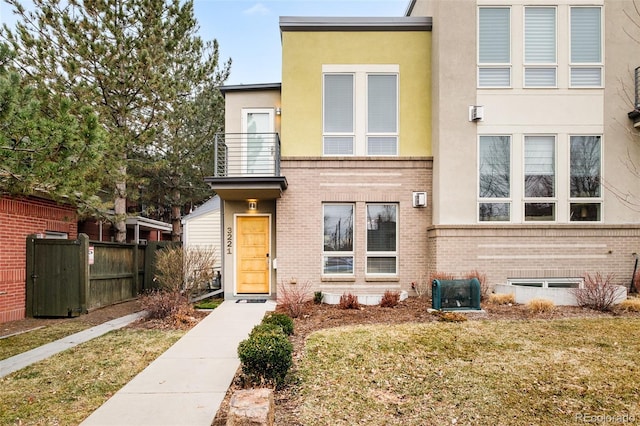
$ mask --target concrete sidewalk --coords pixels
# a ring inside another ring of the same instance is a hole
[[[98,337],[108,332],[122,328],[142,317],[147,314],[144,312],[138,312],[123,317],[112,320],[66,337],[12,357],[0,361],[0,378],[5,376],[58,353],[90,340]]]
[[[275,302],[257,303],[237,303],[233,301],[225,301],[150,365],[133,379],[83,422],[82,426],[111,425],[169,425],[210,426],[240,364],[237,354],[237,346],[262,319],[267,311],[275,309]]]

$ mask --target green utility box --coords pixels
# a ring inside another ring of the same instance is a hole
[[[480,310],[480,281],[476,278],[470,279],[439,280],[435,279],[432,283],[432,308],[438,310]]]

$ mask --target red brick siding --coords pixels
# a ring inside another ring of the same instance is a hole
[[[77,239],[77,216],[76,209],[71,206],[57,204],[51,201],[35,198],[11,198],[4,196],[0,196],[0,323],[25,318],[26,284],[26,237],[31,234],[43,233],[47,231],[64,232],[71,239]]]

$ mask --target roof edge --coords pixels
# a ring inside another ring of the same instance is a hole
[[[303,17],[281,16],[279,22],[281,31],[431,31],[432,27],[432,17],[410,17],[406,16],[402,17]]]
[[[281,83],[262,83],[260,84],[246,84],[232,85],[220,86],[219,89],[223,95],[227,92],[243,91],[262,90],[281,90]]]

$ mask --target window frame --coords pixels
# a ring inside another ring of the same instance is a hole
[[[351,277],[355,276],[355,272],[356,230],[356,220],[355,222],[356,207],[356,203],[340,202],[327,202],[322,204],[323,227],[322,228],[322,242],[321,275],[331,277],[339,276],[346,277]],[[325,220],[326,214],[324,209],[328,206],[351,206],[351,217],[352,229],[351,234],[352,246],[350,251],[329,251],[325,250],[325,238],[326,234],[325,225]],[[351,258],[351,272],[329,272],[326,270],[328,258]]]
[[[568,84],[569,88],[579,89],[592,88],[599,89],[604,87],[604,71],[605,73],[604,60],[605,56],[604,51],[605,46],[604,41],[604,21],[603,16],[604,8],[600,5],[577,5],[573,6],[569,6],[569,33],[568,37],[569,41],[569,51],[568,66],[569,70],[568,75]],[[600,62],[575,62],[572,60],[573,56],[573,27],[573,11],[578,9],[599,9],[599,16],[600,24],[599,33],[600,43],[599,49]],[[585,69],[589,69],[592,68],[598,68],[600,71],[600,85],[580,85],[574,84],[572,76],[574,70]]]
[[[322,133],[323,140],[322,157],[368,157],[385,156],[398,157],[400,150],[400,69],[399,64],[322,64]],[[368,148],[368,108],[368,75],[396,75],[396,132],[382,135],[390,135],[396,138],[396,154],[368,155]],[[325,132],[325,75],[353,75],[353,133],[333,132]],[[351,154],[327,154],[325,141],[327,137],[348,137],[353,137]]]
[[[496,223],[494,222],[508,223],[512,221],[513,189],[513,136],[509,134],[484,134],[478,135],[477,142],[477,156],[478,160],[477,175],[477,214],[477,221],[480,223]],[[481,183],[482,179],[481,168],[482,164],[481,149],[482,139],[490,137],[508,138],[508,146],[509,150],[508,159],[508,176],[509,178],[508,189],[509,197],[483,197],[481,194]],[[481,211],[481,204],[503,204],[507,205],[509,210],[508,215],[508,219],[504,220],[482,220]]]
[[[365,228],[367,232],[365,234],[365,275],[371,277],[371,276],[388,277],[394,277],[398,276],[399,258],[399,210],[399,204],[396,202],[367,202],[365,205]],[[369,213],[368,206],[393,206],[395,210],[395,251],[382,251],[370,250],[369,245]],[[387,273],[383,272],[369,272],[369,258],[389,258],[394,256],[395,262],[394,272]]]
[[[603,156],[604,152],[603,145],[603,135],[599,134],[567,134],[568,146],[568,179],[567,183],[568,205],[568,223],[603,223],[603,197],[604,189],[602,184],[603,180]],[[577,196],[572,196],[571,186],[572,182],[572,162],[571,153],[572,139],[575,137],[599,137],[599,175],[597,179],[599,180],[599,196],[594,197],[592,196],[581,197]],[[598,220],[572,220],[572,205],[587,207],[589,205],[598,205]]]
[[[555,134],[523,134],[522,141],[522,174],[521,178],[522,190],[522,223],[553,223],[558,222],[558,136]],[[535,197],[527,196],[526,186],[527,166],[526,146],[528,137],[549,137],[553,138],[553,196],[547,197]],[[551,204],[553,207],[553,220],[539,220],[531,219],[527,220],[527,204]]]
[[[476,85],[478,89],[509,89],[513,87],[512,65],[512,10],[510,6],[479,6],[477,16],[477,28],[476,32],[477,44],[476,52],[477,56],[477,60]],[[508,35],[507,39],[508,43],[508,52],[509,60],[506,62],[481,62],[481,30],[481,10],[493,9],[504,9],[508,11]],[[503,70],[508,72],[508,82],[504,85],[483,85],[482,82],[481,75],[483,70]]]
[[[523,62],[522,87],[528,89],[541,89],[558,88],[558,6],[548,5],[523,6],[523,22],[522,26],[523,30],[522,42]],[[535,9],[554,9],[554,62],[527,62],[527,10],[532,10]],[[527,70],[553,70],[554,75],[553,80],[553,84],[547,85],[537,85],[527,84]]]

